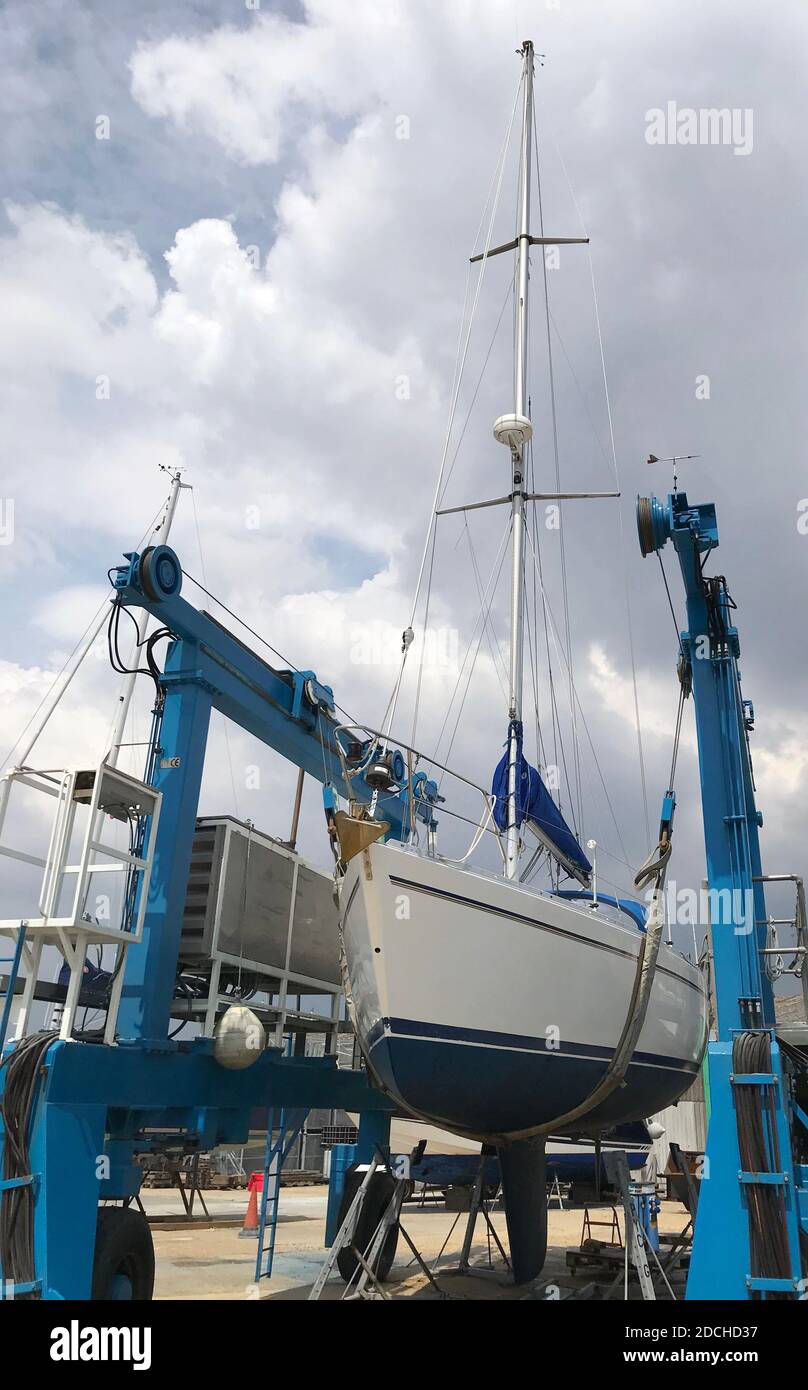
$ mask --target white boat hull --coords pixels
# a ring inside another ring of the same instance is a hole
[[[497,1142],[557,1119],[586,1099],[602,1077],[621,1034],[632,991],[641,936],[636,927],[614,921],[607,913],[379,841],[350,861],[341,889],[341,923],[348,1004],[366,1060],[377,1081],[408,1111],[447,1130]],[[644,1118],[674,1101],[688,1087],[699,1065],[706,1041],[706,999],[699,971],[668,948],[662,947],[647,1015],[625,1082],[592,1113],[566,1129],[568,1133],[599,1133],[617,1123]]]

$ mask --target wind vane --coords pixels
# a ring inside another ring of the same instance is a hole
[[[646,460],[647,464],[654,464],[658,462],[671,462],[673,465],[673,493],[677,492],[678,488],[677,469],[678,462],[700,458],[702,456],[697,454],[691,455],[673,456],[661,458],[651,453]]]

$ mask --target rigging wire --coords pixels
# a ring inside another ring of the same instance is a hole
[[[463,697],[460,703],[451,737],[445,755],[445,762],[448,764],[469,690],[470,684],[479,654],[486,620],[495,597],[507,547],[507,541],[511,533],[511,519],[509,515],[508,525],[506,533],[506,542],[502,549],[502,555],[500,559],[487,611],[480,628],[480,632],[473,660],[469,672]]]
[[[415,745],[422,687],[427,633],[432,594],[437,535],[437,525],[431,527],[432,536],[428,580],[416,685],[413,707],[413,715],[410,744]],[[398,680],[389,705],[389,723],[381,728],[387,731],[391,728],[407,655],[406,636],[404,639],[402,660]]]
[[[64,662],[23,728],[0,763],[0,767],[7,766],[10,758],[32,725],[54,691],[73,659],[82,647],[92,629],[111,600],[110,595],[105,595],[88,624]],[[145,541],[153,532],[165,508],[165,501],[157,511],[152,521],[141,537],[136,548],[140,550]]]
[[[491,210],[482,257],[467,327],[450,400],[450,409],[430,515],[407,629],[413,630],[426,566],[431,547],[430,577],[431,581],[434,559],[434,533],[436,529],[436,513],[441,495],[445,470],[462,380],[481,291],[487,266],[495,219],[498,208],[509,145],[523,79],[521,74],[512,109],[495,176],[495,186]],[[409,645],[406,641],[403,645],[402,658],[392,697],[388,705],[387,723],[382,725],[383,733],[387,735],[394,719],[408,653]],[[414,725],[413,738],[414,743],[416,730]]]
[[[228,722],[225,716],[221,713],[221,724],[224,731],[226,754],[231,784],[232,794],[237,816],[241,819],[238,794],[237,795],[230,741]],[[195,499],[195,492],[192,487],[191,494],[192,509],[201,571],[206,584],[207,583],[206,568],[203,553],[198,516]]]
[[[632,687],[645,826],[647,839],[651,839],[644,752],[637,679],[631,598],[622,508],[618,506],[618,524],[620,545],[623,567],[630,660],[632,673]],[[606,406],[612,465],[616,491],[620,492],[620,483],[602,332],[593,259],[588,242],[586,247],[593,298],[593,304]],[[554,142],[560,165],[584,234],[588,233],[558,143]]]
[[[468,425],[470,421],[476,401],[501,324],[507,304],[512,295],[512,286],[510,282],[506,288],[499,314],[484,358],[465,418],[438,501],[438,506],[444,500]]]
[[[261,634],[253,628],[237,613],[216,596],[202,583],[191,575],[187,570],[183,569],[183,577],[188,579],[193,584],[224,612],[236,622],[257,641],[282,662],[289,671],[297,673],[302,669],[278,650]],[[344,718],[347,723],[360,727],[352,714],[345,709],[335,701],[334,707]]]
[[[680,684],[679,699],[676,720],[671,763],[668,785],[669,790],[673,790],[681,733],[685,696],[685,687]]]
[[[542,262],[551,416],[555,483],[557,492],[561,492],[561,479],[556,400],[551,331],[546,256],[542,254]],[[563,523],[559,529],[562,599],[568,674],[571,691],[574,681],[574,674],[565,539],[565,531]],[[582,834],[584,822],[583,811],[580,747],[575,710],[575,701],[570,699],[573,743],[573,759],[577,796],[578,817]],[[534,105],[533,114],[534,144],[540,235],[544,237],[543,208],[536,114]],[[562,512],[562,506],[559,502],[559,516]]]
[[[677,641],[677,645],[681,655],[682,651],[681,631],[676,618],[675,610],[667,577],[661,554],[658,550],[656,553],[658,559],[669,608],[673,621]]]
[[[558,713],[547,620],[546,604],[544,598],[541,549],[538,540],[538,519],[536,506],[532,510],[531,522],[533,530],[533,547],[538,563],[538,576],[542,581],[541,589],[537,585],[537,576],[535,568],[532,574],[533,602],[533,620],[534,630],[538,633],[538,596],[541,592],[543,622],[545,641],[545,653],[550,701],[554,764],[559,765],[558,751],[561,734]],[[533,444],[532,439],[530,443],[529,463],[530,491],[536,490]],[[562,742],[562,756],[565,756]]]
[[[576,703],[598,773],[601,784],[623,854],[628,859],[627,852],[612,803],[590,731],[576,687],[573,681],[571,688],[572,697]],[[553,614],[551,606],[547,600],[547,607],[551,622],[550,630],[557,654],[563,663],[564,655],[557,623]],[[532,545],[532,539],[528,530],[528,538],[535,565],[536,557]]]
[[[490,606],[485,618],[486,636],[494,668],[497,675],[504,698],[507,699],[508,693],[507,685],[508,679],[506,666],[496,634],[490,621]],[[479,567],[466,514],[464,517],[463,533],[467,540],[476,587],[481,606],[484,602],[482,583]]]
[[[533,536],[530,543],[536,561],[532,574],[534,594],[534,626],[538,632],[536,599],[538,579],[538,591],[541,595],[543,623],[545,639],[545,656],[547,667],[553,737],[554,767],[562,769],[569,803],[569,812],[575,834],[579,838],[575,804],[567,761],[566,750],[558,707],[550,639],[547,602],[545,596],[541,549],[538,537],[538,517],[534,506],[532,519]],[[536,490],[534,465],[531,440],[530,473],[532,491]]]
[[[422,686],[429,612],[431,600],[437,537],[436,517],[433,511],[431,527],[431,540],[430,561],[416,685],[410,743],[415,744]],[[506,291],[503,302],[473,394],[449,469],[440,495],[435,505],[439,505],[445,495],[487,366],[510,293],[510,286]],[[402,660],[397,680],[390,697],[381,728],[389,734],[406,662],[408,649],[405,637],[402,649]]]
[[[525,627],[527,637],[528,653],[528,658],[535,713],[535,728],[537,755],[540,767],[545,767],[547,762],[539,714],[538,665],[538,652],[534,654],[533,631],[530,624],[526,622]]]
[[[509,516],[496,553],[485,591],[482,608],[484,607],[486,597],[488,597],[487,612],[489,613],[494,600],[511,531],[511,520]],[[435,745],[434,758],[437,762],[438,753],[460,686],[474,641],[478,622],[480,622],[480,615],[478,615],[468,642],[453,691]],[[459,720],[468,692],[468,680],[460,707]],[[452,738],[452,744],[457,727],[457,722]],[[443,759],[448,763],[448,756]]]

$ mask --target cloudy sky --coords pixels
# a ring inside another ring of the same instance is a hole
[[[722,547],[712,569],[726,573],[739,610],[745,694],[756,702],[754,753],[769,870],[801,871],[808,725],[803,620],[807,539],[798,528],[806,471],[805,90],[808,14],[799,0],[784,0],[765,15],[752,0],[517,0],[301,0],[112,0],[8,2],[2,15],[4,199],[0,235],[3,469],[0,755],[14,743],[106,593],[106,570],[139,541],[167,490],[163,468],[182,467],[195,492],[182,494],[173,541],[186,567],[288,657],[334,686],[340,703],[370,724],[380,722],[395,675],[394,642],[408,615],[446,426],[469,264],[516,92],[519,42],[529,35],[545,58],[536,75],[545,231],[590,238],[623,499],[567,507],[563,519],[576,686],[617,821],[616,827],[582,730],[584,832],[603,846],[602,875],[622,886],[648,849],[637,753],[625,595],[630,591],[651,827],[666,783],[677,697],[675,638],[656,561],[640,559],[633,522],[635,493],[669,489],[670,472],[645,466],[647,454],[700,453],[680,474],[693,500],[717,502]],[[614,486],[588,251],[570,246],[547,272],[562,486],[604,490]],[[491,511],[440,522],[417,741],[434,749],[468,644],[476,651],[479,599],[502,537],[503,514]],[[511,407],[509,257],[486,269],[458,404],[447,505],[507,491],[508,456],[490,436],[493,418]],[[202,810],[248,816],[270,833],[286,834],[295,769],[220,723],[211,737]],[[504,638],[508,592],[499,586],[452,751],[453,763],[483,783],[499,756],[507,720],[494,634]],[[37,751],[42,766],[95,759],[103,752],[117,686],[100,647],[83,669]],[[541,260],[534,260],[531,371],[536,487],[552,488],[554,476]],[[675,880],[696,885],[704,872],[691,710],[687,712],[680,761]],[[649,111],[734,110],[737,138],[726,143],[650,143]],[[541,535],[547,598],[563,630],[558,531]],[[304,800],[303,848],[318,862],[328,862],[316,788]],[[513,235],[512,160],[508,160],[493,241]],[[143,738],[149,692],[136,699],[130,739]],[[544,627],[539,632],[539,680],[547,735]],[[412,686],[400,704],[400,731],[412,729]],[[562,714],[567,697],[559,657],[551,648]],[[680,616],[681,586],[670,554],[666,565]]]

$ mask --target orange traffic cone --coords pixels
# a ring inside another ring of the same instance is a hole
[[[250,1177],[248,1184],[249,1198],[242,1229],[239,1233],[239,1237],[257,1238],[259,1233],[258,1206],[258,1193],[263,1190],[263,1172],[253,1172]]]

